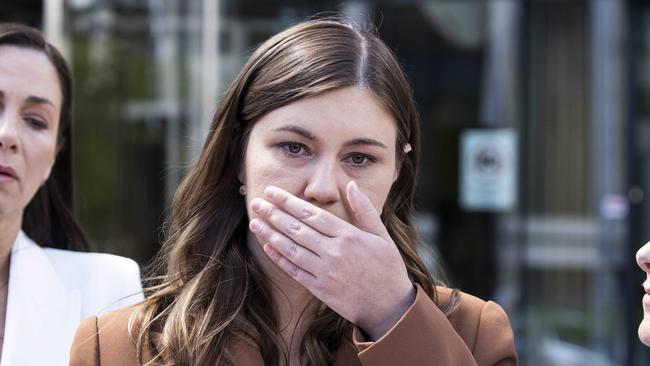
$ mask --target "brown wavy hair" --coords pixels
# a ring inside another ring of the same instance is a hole
[[[336,89],[355,86],[368,89],[394,115],[398,130],[396,149],[401,166],[398,179],[392,186],[383,208],[382,219],[401,254],[412,281],[420,286],[437,303],[436,282],[419,257],[415,247],[421,244],[412,223],[413,199],[419,156],[420,137],[419,118],[408,82],[394,55],[378,37],[375,29],[329,18],[302,22],[272,37],[256,49],[226,92],[214,116],[201,154],[175,193],[163,248],[154,265],[154,276],[146,300],[130,317],[129,328],[136,345],[139,363],[143,363],[146,348],[155,351],[147,365],[177,365],[232,364],[234,358],[230,347],[234,341],[245,342],[256,347],[268,365],[288,365],[288,355],[281,339],[269,282],[248,251],[246,243],[248,221],[244,198],[238,193],[239,183],[237,173],[241,165],[249,133],[256,120],[267,113],[295,101]],[[300,347],[302,365],[324,365],[333,363],[336,350],[345,342],[349,342],[352,325],[321,303],[317,315],[309,327]],[[456,299],[441,307],[447,314],[455,308]],[[160,333],[157,346],[152,343],[152,332]],[[413,150],[407,154],[402,149],[409,142]]]

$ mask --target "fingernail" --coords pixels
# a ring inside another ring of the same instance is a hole
[[[251,203],[251,207],[254,211],[258,211],[262,208],[262,204],[261,203],[258,199],[254,199]]]
[[[254,232],[259,232],[261,228],[261,223],[256,219],[252,219],[249,224],[249,228]]]
[[[273,249],[272,248],[269,243],[265,243],[263,247],[264,252],[269,255],[271,254]]]
[[[359,189],[355,181],[350,181],[352,191],[356,194],[359,192]]]

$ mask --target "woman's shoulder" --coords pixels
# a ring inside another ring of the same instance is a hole
[[[24,274],[29,273],[33,281],[44,278],[48,279],[57,286],[62,297],[70,298],[71,304],[78,304],[81,318],[116,309],[133,304],[142,300],[142,288],[140,276],[140,269],[137,263],[130,259],[109,254],[75,252],[66,250],[41,247],[21,231],[12,249],[11,259],[12,263],[10,276],[17,278],[25,278]]]
[[[491,310],[500,309],[505,316],[505,312],[496,302],[489,300],[484,300],[475,296],[456,289],[438,286],[436,287],[438,298],[438,304],[443,307],[451,300],[453,296],[458,296],[458,307],[451,313],[466,316],[480,316],[486,309]]]
[[[494,302],[482,300],[474,296],[442,287],[437,287],[437,298],[435,303],[418,284],[415,301],[393,328],[380,339],[374,342],[369,342],[356,327],[353,333],[353,341],[364,364],[439,364],[517,365],[517,359],[512,331],[507,316],[501,307]],[[455,310],[447,316],[443,311],[454,294],[460,297]]]
[[[90,279],[94,281],[103,279],[107,282],[115,284],[119,284],[124,280],[140,278],[140,266],[132,259],[111,254],[87,252],[77,252],[66,250],[47,248],[42,248],[50,261],[59,273],[67,278],[81,280],[86,280]]]
[[[44,248],[45,253],[62,283],[69,290],[78,290],[81,301],[81,314],[87,316],[121,308],[138,302],[143,299],[139,264],[127,258],[109,254],[76,252],[58,249]]]
[[[14,250],[14,254],[19,253],[32,253],[27,255],[32,256],[36,255],[41,257],[44,255],[57,271],[63,275],[68,275],[69,272],[76,277],[98,273],[111,277],[112,274],[133,277],[134,273],[139,277],[139,267],[137,263],[131,259],[111,254],[87,252],[78,252],[41,246],[34,241],[21,231],[18,236]]]
[[[443,287],[438,287],[438,303],[443,305],[447,303],[452,295],[457,292],[459,298],[458,304],[455,310],[448,316],[448,320],[456,331],[475,354],[490,353],[490,348],[502,346],[506,349],[508,345],[514,344],[514,337],[508,316],[504,309],[496,302],[484,300],[470,294],[464,292]],[[495,343],[503,343],[501,346]]]
[[[73,263],[78,266],[87,268],[89,270],[100,270],[104,271],[108,269],[118,271],[127,271],[136,269],[140,270],[138,264],[132,259],[116,255],[106,253],[86,252],[80,252],[51,248],[42,248],[51,261],[56,263],[63,262],[69,265],[69,264]]]
[[[83,321],[78,328],[70,351],[70,365],[78,366],[103,365],[137,365],[136,349],[135,343],[129,332],[129,318],[138,306],[131,306],[99,316],[92,316]]]
[[[485,320],[502,321],[508,319],[507,314],[500,305],[495,302],[488,300],[487,301],[473,295],[457,290],[445,287],[437,287],[438,301],[439,306],[444,308],[454,295],[458,297],[457,306],[448,317],[451,323],[455,324],[462,328],[476,329],[480,326],[480,322]]]

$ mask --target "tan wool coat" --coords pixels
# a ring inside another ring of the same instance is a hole
[[[473,296],[462,293],[459,307],[448,319],[418,285],[416,300],[394,327],[378,341],[372,342],[364,339],[363,332],[356,328],[352,335],[353,343],[342,345],[336,354],[335,366],[365,366],[422,365],[505,366],[518,365],[512,329],[506,314],[500,306],[493,302],[486,302]],[[128,319],[134,308],[128,308],[98,317],[87,318],[79,327],[71,351],[71,366],[138,366],[135,348],[128,331]],[[254,347],[241,342],[235,344],[236,364],[243,366],[261,366],[265,364],[259,351]],[[445,288],[438,288],[439,299],[444,305],[451,291]],[[152,350],[145,349],[145,363],[151,356]]]

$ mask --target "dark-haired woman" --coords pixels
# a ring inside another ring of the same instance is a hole
[[[45,42],[38,31],[18,24],[0,24],[0,326],[1,352],[0,365],[68,365],[69,351],[78,323],[84,318],[131,304],[142,299],[138,265],[133,261],[112,255],[81,253],[64,249],[81,250],[86,248],[85,238],[71,212],[62,182],[69,182],[69,154],[71,79],[65,61],[54,47]]]
[[[418,115],[405,77],[393,54],[372,32],[339,20],[314,20],[298,24],[269,39],[254,52],[228,90],[215,115],[201,154],[176,193],[158,277],[147,299],[139,306],[85,321],[78,330],[72,350],[72,365],[517,365],[512,331],[506,313],[497,305],[444,287],[431,275],[417,254],[418,239],[411,218],[420,140]]]

